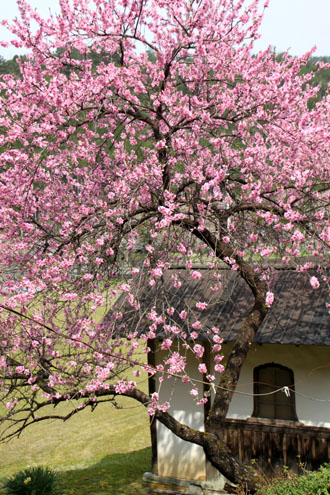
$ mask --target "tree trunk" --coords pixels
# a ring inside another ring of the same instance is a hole
[[[261,481],[260,474],[251,466],[246,466],[233,456],[228,446],[217,434],[206,431],[204,432],[199,431],[177,421],[171,414],[157,410],[155,414],[156,419],[169,429],[173,433],[183,440],[189,442],[199,445],[203,447],[207,460],[222,474],[231,482],[237,484],[243,482],[252,493],[255,491],[257,483]],[[136,389],[124,394],[137,400],[147,407],[148,407],[150,399],[148,395]]]

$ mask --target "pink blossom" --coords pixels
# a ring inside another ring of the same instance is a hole
[[[162,412],[167,412],[170,408],[170,403],[168,402],[166,402],[162,404],[158,404],[157,409]]]
[[[267,291],[269,292],[266,293],[266,298],[265,303],[268,308],[271,307],[274,301],[274,294],[275,293]]]
[[[269,257],[273,252],[273,248],[265,248],[260,251],[261,256],[265,257]]]
[[[191,392],[189,392],[192,397],[197,397],[198,395],[198,390],[195,388],[194,388],[189,391]]]
[[[185,245],[181,242],[178,247],[178,251],[182,254],[184,254],[182,255],[186,254],[187,251]]]
[[[77,293],[65,293],[67,294],[63,294],[63,296],[62,296],[64,300],[71,301],[78,299],[78,297],[79,297]]]
[[[224,366],[221,364],[216,364],[214,368],[216,372],[221,373],[224,371]]]
[[[191,274],[192,278],[197,279],[195,280],[201,279],[202,275],[199,271],[192,271]]]
[[[200,302],[200,301],[196,303],[196,308],[200,310],[205,310],[207,307],[207,303],[205,302]]]
[[[224,339],[220,337],[220,336],[216,334],[216,335],[213,336],[213,341],[218,344],[222,344],[224,340]]]
[[[203,346],[199,344],[195,344],[193,348],[193,350],[195,354],[198,359],[202,358],[204,353],[204,348]]]
[[[258,235],[257,233],[254,233],[250,234],[250,240],[255,243],[256,242],[258,241]]]
[[[159,400],[159,394],[157,392],[153,392],[151,395],[151,399],[154,403],[155,402]]]
[[[215,377],[214,375],[210,375],[210,374],[206,376],[206,379],[210,382],[211,382],[215,381]]]
[[[166,350],[170,349],[170,348],[172,344],[172,340],[168,338],[169,339],[164,340],[162,343],[161,348],[162,350]]]
[[[180,328],[175,325],[173,325],[170,327],[170,331],[176,335],[180,334],[181,331]]]
[[[179,352],[174,352],[170,357],[170,358],[165,361],[165,364],[169,365],[169,372],[172,373],[180,373],[184,371],[186,364],[185,358],[178,353]]]
[[[118,380],[117,384],[115,386],[115,390],[117,394],[123,394],[129,391],[134,389],[136,387],[136,383],[134,381]]]
[[[305,237],[303,233],[301,231],[297,230],[296,230],[292,236],[291,239],[296,242],[299,242],[304,241]]]
[[[202,364],[199,364],[198,368],[199,372],[205,374],[207,373],[207,369],[205,364],[204,363],[200,363]]]
[[[158,277],[158,278],[162,276],[163,272],[161,268],[155,268],[151,271],[151,275],[154,277]]]
[[[130,285],[128,284],[122,284],[117,286],[118,290],[120,290],[124,292],[129,292],[130,290]]]
[[[314,289],[315,289],[319,288],[320,284],[318,280],[315,276],[312,276],[310,279],[310,283],[313,288]]]

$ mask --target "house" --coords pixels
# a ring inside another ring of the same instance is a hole
[[[269,473],[284,465],[294,468],[299,462],[308,468],[316,468],[330,458],[330,317],[326,302],[329,298],[329,289],[325,283],[315,291],[309,281],[314,272],[300,272],[287,268],[275,270],[273,291],[275,295],[275,301],[255,338],[245,363],[221,433],[235,455],[245,462],[255,459],[262,470]],[[227,356],[239,332],[241,322],[254,301],[250,290],[240,276],[232,270],[222,269],[215,275],[221,279],[221,288],[217,291],[210,289],[218,279],[214,279],[214,270],[199,269],[202,278],[195,280],[189,270],[167,271],[158,287],[138,288],[143,297],[139,313],[128,306],[123,294],[116,303],[115,310],[123,307],[123,328],[137,330],[139,334],[145,334],[149,324],[146,314],[155,306],[160,313],[171,305],[174,309],[171,321],[178,322],[180,312],[187,309],[188,317],[181,325],[188,335],[193,321],[200,320],[203,331],[199,333],[198,339],[206,349],[204,356],[208,369],[212,371],[211,348],[208,339],[208,334],[213,326],[219,327],[224,341],[222,352]],[[152,474],[144,476],[157,493],[221,493],[222,479],[208,463],[201,447],[182,441],[162,425],[151,421],[153,460]],[[199,406],[189,397],[190,384],[177,379],[164,379],[159,392],[163,401],[168,400],[171,404],[170,412],[180,421],[196,429],[202,429],[209,405]],[[159,327],[156,341],[151,341],[153,348],[149,355],[149,364],[156,365],[163,361],[166,351],[160,350],[163,334]],[[193,353],[187,353],[189,375],[201,381]],[[207,309],[199,312],[196,307],[196,301],[208,301]],[[151,378],[150,383],[151,391],[160,386]],[[208,386],[198,382],[200,392]],[[173,285],[173,279],[179,280],[180,284]]]

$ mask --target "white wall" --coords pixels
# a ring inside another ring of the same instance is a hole
[[[265,344],[261,345],[253,345],[242,371],[237,390],[248,394],[253,394],[253,368],[262,364],[273,362],[291,368],[294,373],[296,396],[296,410],[299,421],[308,425],[330,427],[330,402],[320,402],[304,398],[298,394],[316,398],[330,400],[330,348],[324,347]],[[189,479],[205,479],[206,473],[206,465],[205,456],[201,447],[182,441],[162,425],[158,423],[157,428],[158,472],[159,476],[165,476]],[[195,429],[203,430],[204,413],[203,406],[197,406],[189,394],[192,385],[182,383],[181,380],[165,379],[161,387],[160,394],[162,402],[168,400],[171,404],[170,413],[178,420]],[[251,416],[253,409],[253,397],[235,393],[229,409],[228,417],[245,419]],[[200,380],[202,376],[197,370],[198,363],[190,356],[188,360],[187,370],[191,376]],[[231,344],[223,345],[223,349],[225,356],[230,350]],[[157,362],[161,361],[165,354],[159,352]]]
[[[292,369],[294,373],[296,397],[296,410],[299,421],[307,425],[323,426],[330,428],[330,348],[315,346],[303,346],[268,344],[254,345],[251,350],[242,370],[237,390],[243,392],[253,393],[253,368],[262,364],[274,362]],[[251,416],[253,409],[253,397],[242,395],[235,393],[228,412],[228,417],[235,418],[246,418]],[[303,398],[300,394],[317,399],[327,399],[329,402],[324,402]],[[223,349],[225,354],[229,351],[230,345],[225,345]]]
[[[204,453],[202,447],[181,440],[161,424],[157,421],[157,444],[158,466],[158,475],[186,479],[193,479],[204,480],[206,476],[206,462]],[[189,394],[192,387],[190,383],[183,383],[178,379],[165,379],[161,386],[160,393],[161,401],[168,401],[172,404],[169,411],[176,419],[192,428],[203,431],[204,427],[204,411],[203,406],[197,406],[196,403]],[[198,379],[202,379],[202,375],[197,370],[197,365],[191,353],[188,353],[187,370],[190,375]],[[157,363],[166,355],[163,351],[157,354]],[[202,385],[198,388],[202,392]]]

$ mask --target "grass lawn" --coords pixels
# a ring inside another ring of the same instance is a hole
[[[15,439],[8,443],[0,445],[0,495],[4,493],[1,484],[4,478],[19,470],[34,466],[42,465],[56,470],[60,478],[60,488],[59,495],[94,495],[101,494],[136,495],[144,493],[141,479],[143,472],[150,470],[151,466],[149,419],[146,411],[133,400],[122,398],[120,402],[124,409],[117,410],[109,404],[103,404],[97,407],[94,412],[83,410],[65,423],[56,420],[41,422],[24,431],[19,439]],[[64,403],[61,407],[68,408]]]
[[[141,450],[124,454],[115,454],[104,457],[99,463],[87,468],[68,471],[61,473],[60,490],[60,495],[103,495],[107,494],[116,495],[145,495],[145,490],[142,485],[142,474],[146,471],[150,471],[151,455],[151,448],[146,448]]]

